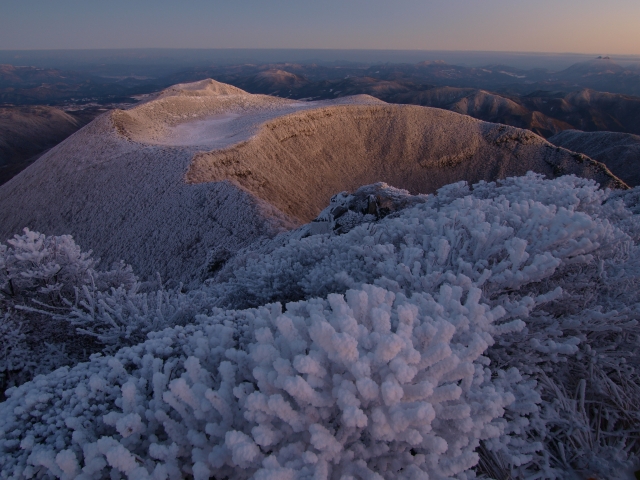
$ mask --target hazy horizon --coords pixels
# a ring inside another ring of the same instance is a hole
[[[102,67],[135,67],[148,73],[154,71],[160,74],[180,68],[184,68],[214,64],[218,65],[248,63],[314,63],[328,65],[352,64],[417,63],[423,61],[444,61],[449,64],[473,67],[501,64],[522,69],[544,68],[553,71],[562,70],[576,63],[596,58],[599,54],[519,52],[418,50],[336,49],[161,49],[133,49],[98,49],[0,50],[0,64],[6,64],[87,71]],[[611,59],[621,64],[640,63],[640,55],[611,55]]]
[[[492,0],[485,2],[470,0],[441,1],[403,0],[391,3],[380,0],[327,1],[311,4],[282,0],[268,3],[255,0],[241,0],[232,3],[198,0],[177,3],[166,0],[141,0],[135,3],[118,0],[100,3],[77,0],[61,0],[55,3],[42,0],[26,0],[5,4],[0,19],[0,50],[43,49],[197,48],[270,49],[298,48],[303,49],[483,51],[500,52],[535,52],[616,55],[640,55],[640,30],[636,27],[640,14],[640,3],[635,0],[612,0],[606,3],[593,0],[567,0],[561,3],[544,0],[533,3]]]

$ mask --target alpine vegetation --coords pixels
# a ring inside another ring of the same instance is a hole
[[[97,351],[114,352],[123,346],[143,342],[148,332],[187,322],[194,303],[185,303],[179,292],[158,289],[156,281],[151,285],[142,284],[127,265],[120,262],[105,271],[97,268],[99,261],[91,256],[91,252],[83,252],[70,235],[48,236],[25,229],[23,235],[17,235],[0,248],[0,391],[30,379],[37,374],[48,373],[64,365],[72,365],[89,359],[89,355]]]
[[[639,378],[640,250],[639,190],[616,192],[599,189],[593,181],[567,176],[550,180],[531,174],[494,183],[452,184],[384,216],[372,208],[320,234],[292,234],[259,249],[259,255],[247,248],[232,259],[208,282],[192,292],[166,291],[166,310],[141,307],[154,296],[129,286],[96,289],[95,302],[69,300],[57,319],[94,336],[107,350],[78,365],[64,367],[7,390],[0,408],[0,474],[1,478],[159,479],[254,478],[258,479],[419,478],[628,478],[640,449]],[[6,327],[20,324],[20,310],[3,307],[9,350],[33,333]],[[125,327],[130,319],[147,341],[127,344],[140,336],[109,334],[105,317]],[[72,291],[93,291],[83,283]],[[357,204],[344,195],[340,205]]]

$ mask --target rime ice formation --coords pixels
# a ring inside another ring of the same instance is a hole
[[[634,400],[639,397],[640,227],[640,191],[599,190],[594,182],[570,175],[549,181],[533,174],[496,183],[454,183],[410,202],[408,193],[375,185],[335,200],[322,216],[334,223],[338,206],[362,215],[361,223],[306,237],[288,233],[288,240],[258,255],[245,250],[232,269],[196,291],[171,293],[172,302],[190,303],[196,312],[189,324],[151,333],[147,341],[73,367],[61,369],[9,390],[7,400],[0,404],[0,476],[12,478],[97,478],[164,479],[225,477],[262,479],[347,478],[474,478],[477,472],[499,478],[628,478],[637,461],[640,420]],[[72,308],[71,317],[84,319],[87,328],[127,321],[127,315],[151,322],[162,312],[137,308],[147,295],[122,289],[100,292],[94,302],[120,307],[118,319],[107,309],[91,309],[91,300]],[[378,211],[383,198],[407,205],[385,216]]]
[[[31,421],[16,439],[17,416],[11,413],[0,423],[11,438],[4,438],[3,475],[26,477],[47,471],[58,477],[102,478],[107,468],[119,471],[131,478],[177,478],[190,473],[196,478],[339,478],[343,475],[395,478],[429,472],[431,478],[448,478],[471,468],[478,460],[478,440],[501,437],[506,425],[498,419],[515,399],[508,384],[519,379],[513,372],[495,381],[483,368],[483,351],[492,340],[487,330],[492,322],[505,315],[502,309],[493,311],[481,302],[478,289],[444,288],[437,302],[429,295],[414,295],[411,300],[377,287],[368,286],[326,299],[288,304],[284,314],[280,305],[201,318],[199,325],[156,333],[145,344],[67,371],[59,370],[41,381],[42,392],[35,404],[43,408],[44,394],[59,405],[62,421],[55,438],[48,436],[48,421]],[[473,297],[461,304],[461,294]]]
[[[9,238],[26,227],[50,235],[72,234],[78,243],[93,250],[106,266],[121,259],[132,265],[138,274],[148,279],[159,272],[162,278],[194,284],[207,274],[199,269],[211,248],[223,248],[231,253],[313,219],[334,194],[380,180],[415,193],[429,193],[450,182],[464,179],[473,182],[523,174],[530,170],[552,176],[570,172],[596,180],[603,186],[622,185],[603,165],[554,147],[528,131],[481,122],[462,115],[431,108],[386,104],[366,95],[321,102],[303,102],[247,93],[231,86],[209,80],[171,87],[149,101],[128,110],[109,112],[68,138],[11,181],[0,187],[0,238]]]

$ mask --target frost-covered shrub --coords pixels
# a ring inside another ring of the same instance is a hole
[[[91,257],[91,252],[82,252],[69,235],[48,236],[25,229],[23,234],[7,241],[7,245],[0,244],[0,393],[9,385],[22,383],[36,374],[47,373],[63,365],[73,365],[88,358],[89,354],[107,347],[118,348],[143,341],[148,332],[184,321],[182,312],[193,308],[193,304],[181,309],[179,293],[161,290],[150,295],[138,292],[140,285],[130,267],[120,263],[105,271],[97,269],[98,260]]]
[[[317,231],[322,231],[341,234],[349,231],[359,224],[372,222],[385,217],[395,212],[424,202],[429,197],[425,195],[411,195],[408,191],[392,187],[385,183],[381,182],[375,184],[367,185],[361,187],[351,194],[347,192],[342,192],[335,195],[330,199],[330,203],[307,228],[312,232]]]
[[[0,289],[3,303],[20,302],[27,304],[30,299],[47,305],[64,307],[74,300],[77,288],[89,285],[102,290],[115,286],[125,285],[128,289],[138,281],[128,266],[116,264],[111,271],[101,272],[95,271],[98,260],[91,258],[91,252],[83,252],[70,235],[49,236],[24,228],[24,235],[17,235],[7,241],[8,246],[0,244]]]
[[[602,191],[591,181],[571,176],[546,181],[538,174],[504,180],[499,184],[482,182],[470,188],[464,181],[444,187],[423,204],[399,212],[378,222],[361,225],[341,236],[319,235],[293,240],[265,255],[246,255],[230,263],[232,273],[224,282],[211,284],[210,291],[221,307],[257,306],[272,301],[296,300],[345,290],[363,283],[372,283],[407,294],[416,291],[431,291],[446,279],[447,273],[464,273],[473,281],[497,292],[532,284],[566,266],[570,271],[575,264],[594,265],[592,253],[597,251],[601,256],[621,255],[634,240],[627,231],[612,224],[608,217],[616,213],[615,223],[621,223],[622,217],[637,227],[639,221],[617,201],[616,205],[605,204],[610,192]]]
[[[611,472],[629,465],[629,452],[639,452],[640,416],[631,399],[638,398],[640,359],[638,353],[639,255],[640,223],[637,213],[638,191],[614,192],[600,190],[593,182],[572,176],[549,180],[532,174],[496,183],[480,183],[470,188],[465,182],[449,185],[427,199],[426,203],[398,213],[377,223],[362,225],[341,236],[322,235],[295,240],[265,256],[239,258],[233,276],[225,283],[210,286],[221,306],[253,305],[275,300],[305,298],[358,287],[363,283],[373,283],[398,293],[433,292],[453,276],[465,275],[473,285],[483,289],[483,301],[513,313],[522,300],[546,295],[550,302],[541,309],[534,309],[523,332],[504,337],[487,354],[502,369],[513,365],[537,382],[543,411],[531,413],[526,425],[509,422],[524,443],[506,455],[504,446],[487,445],[489,458],[503,475],[526,476],[542,471],[545,478],[564,477],[568,468],[615,477]],[[545,444],[542,452],[517,453],[539,444]],[[490,448],[502,449],[498,459],[492,457]]]
[[[452,454],[463,467],[462,454],[471,464],[479,457],[476,473],[501,478],[625,478],[640,450],[639,378],[640,252],[639,189],[627,192],[601,191],[591,181],[570,177],[549,180],[530,175],[497,183],[451,184],[418,205],[355,227],[343,235],[289,235],[285,244],[271,243],[227,261],[214,282],[177,300],[179,305],[192,305],[186,317],[170,313],[161,318],[186,318],[198,311],[194,324],[154,334],[145,343],[70,369],[58,371],[17,388],[0,408],[0,430],[6,473],[69,476],[80,472],[99,477],[115,467],[132,478],[151,477],[252,475],[261,478],[323,474],[325,462],[337,476],[367,477],[366,467],[384,476],[408,476],[426,469],[431,479],[439,477]],[[371,364],[370,378],[379,386],[378,405],[367,401],[358,387],[359,360],[380,353],[373,312],[387,309],[392,334],[411,330],[411,343],[422,359],[429,356],[427,344],[418,342],[422,325],[436,326],[444,319],[456,328],[449,344],[452,359],[466,348],[474,370],[458,380],[460,412],[469,406],[469,419],[483,401],[474,392],[488,390],[496,408],[481,429],[456,424],[443,433],[438,401],[428,399],[436,416],[430,421],[403,427],[401,415],[389,424],[397,437],[377,444],[372,432],[377,407],[389,414],[381,385],[394,377],[402,389],[402,409],[412,398],[397,375],[417,369],[409,384],[429,375],[434,365],[412,364],[404,348],[397,353],[408,368]],[[105,309],[79,305],[94,316],[84,322],[123,322],[131,311],[149,319],[143,307],[123,307],[131,296],[112,293]],[[384,291],[385,300],[368,310],[369,320],[358,315],[353,293],[346,293],[347,314],[340,299],[349,289],[366,293]],[[445,451],[423,459],[420,448],[438,449],[436,444],[410,445],[427,426],[448,444]],[[211,307],[236,308],[300,300],[304,302],[288,303],[284,314],[276,307],[212,313]],[[322,359],[321,377],[297,369],[306,367],[296,355]],[[357,340],[358,360],[346,363],[338,353],[350,349],[346,334]],[[403,326],[401,312],[418,311],[412,330]],[[322,343],[311,331],[330,332],[332,341]],[[345,457],[330,457],[334,438]],[[138,338],[121,329],[114,338]],[[330,397],[336,400],[331,406],[321,402]],[[281,409],[280,397],[292,408]],[[311,390],[295,379],[299,375]],[[474,474],[466,469],[458,477]]]
[[[278,303],[257,310],[231,311],[200,319],[199,324],[154,333],[146,343],[119,351],[114,357],[97,357],[70,370],[62,369],[10,391],[10,398],[0,406],[0,439],[2,475],[18,478],[48,474],[61,478],[109,478],[109,471],[118,471],[132,478],[241,478],[460,478],[479,461],[475,451],[481,440],[500,439],[505,433],[504,408],[515,401],[511,390],[520,386],[525,395],[536,395],[515,371],[490,371],[484,352],[496,336],[524,327],[499,307],[492,309],[480,302],[481,292],[458,278],[435,294],[414,294],[410,299],[373,286],[308,301],[288,304],[285,314]]]
[[[22,322],[17,315],[12,316],[8,312],[0,315],[0,372],[9,372],[20,371],[28,367],[27,362],[33,362],[33,358],[29,358],[29,353],[25,346],[26,337],[22,330]]]
[[[78,302],[61,318],[77,329],[76,333],[92,337],[100,343],[102,353],[111,354],[125,346],[138,344],[145,340],[148,333],[179,325],[184,325],[194,320],[196,313],[204,313],[208,311],[206,298],[197,291],[187,295],[177,290],[163,289],[147,292],[140,292],[135,288],[127,289],[122,286],[105,291],[84,289],[78,293]]]
[[[68,307],[75,294],[75,287],[91,282],[91,272],[96,263],[87,253],[82,253],[69,236],[49,237],[25,229],[24,235],[17,235],[5,245],[0,245],[0,314],[2,318],[0,345],[1,392],[9,385],[22,382],[32,377],[34,373],[46,373],[72,360],[64,347],[58,348],[54,346],[61,338],[73,333],[64,322],[57,321],[42,312],[42,308],[68,312]]]

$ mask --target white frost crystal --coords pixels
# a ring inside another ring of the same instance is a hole
[[[112,356],[94,355],[90,362],[58,370],[7,391],[7,400],[0,405],[0,478],[129,478],[133,479],[226,478],[284,479],[321,478],[473,478],[478,474],[520,478],[567,478],[574,475],[624,479],[638,448],[640,417],[635,404],[640,395],[638,346],[640,306],[640,226],[637,191],[612,193],[574,176],[548,181],[530,174],[496,184],[480,183],[472,188],[462,182],[445,187],[419,205],[393,213],[378,222],[361,224],[344,234],[295,237],[267,254],[242,256],[230,261],[224,280],[187,294],[172,293],[174,301],[199,313],[190,324],[150,333],[146,342],[120,349]],[[154,317],[140,306],[140,293],[122,291],[109,297],[111,312],[136,311],[137,323]],[[223,312],[209,306],[234,307]]]
[[[32,476],[43,468],[60,477],[77,471],[79,458],[86,478],[101,478],[106,467],[130,476],[162,472],[174,479],[189,471],[195,476],[259,477],[285,469],[292,472],[293,478],[378,475],[384,478],[412,478],[413,472],[428,472],[430,478],[453,478],[476,464],[478,442],[503,435],[505,422],[496,421],[515,398],[502,378],[492,379],[482,366],[484,349],[494,340],[487,330],[506,315],[504,309],[492,309],[481,302],[478,288],[459,286],[455,280],[435,295],[416,293],[410,298],[371,285],[339,295],[287,304],[285,313],[277,303],[257,310],[233,312],[200,319],[198,325],[155,333],[146,343],[119,351],[114,360],[103,356],[69,370],[61,370],[36,380],[37,395],[31,382],[16,389],[3,407],[3,448],[8,457],[2,470],[15,476]],[[27,433],[34,440],[17,445],[11,440]],[[6,408],[24,398],[33,398],[9,413]],[[50,427],[66,417],[52,436]]]

